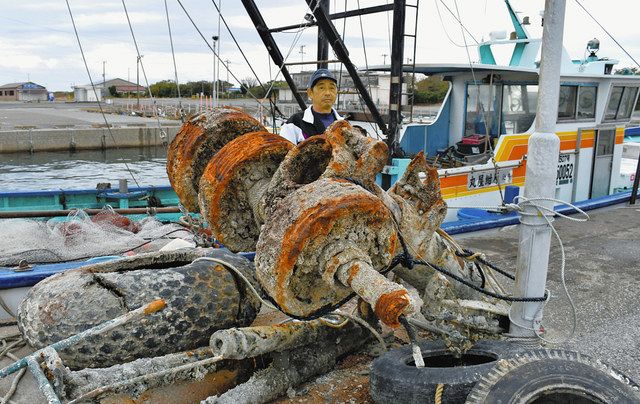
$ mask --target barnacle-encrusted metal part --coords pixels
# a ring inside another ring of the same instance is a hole
[[[222,147],[235,138],[250,132],[262,132],[266,129],[256,120],[239,109],[231,107],[219,107],[196,116],[184,124],[169,146],[167,157],[167,172],[171,185],[179,197],[181,203],[190,211],[197,212],[199,207],[197,198],[200,178],[209,161]]]
[[[246,285],[222,265],[206,261],[191,262],[198,255],[182,252],[154,253],[95,265],[54,275],[33,287],[18,310],[18,326],[30,346],[41,348],[114,318],[159,297],[167,301],[167,308],[151,315],[142,321],[125,324],[103,334],[87,338],[60,353],[65,365],[73,368],[110,366],[139,358],[156,356],[206,345],[211,334],[216,330],[236,326],[246,326],[252,322],[261,305],[246,289]],[[213,250],[212,256],[232,263],[237,268],[241,269],[246,277],[253,278],[254,269],[248,260],[220,250]]]
[[[260,230],[261,220],[257,217],[258,206],[274,173],[289,150],[293,147],[292,143],[280,136],[266,132],[257,132],[243,135],[226,144],[209,162],[200,180],[199,193],[200,212],[207,221],[216,238],[232,251],[254,251]]]

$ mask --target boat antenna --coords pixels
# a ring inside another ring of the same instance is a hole
[[[108,122],[100,100],[97,94],[96,88],[90,72],[88,66],[77,28],[75,22],[69,2],[69,0],[65,0],[69,13],[73,27],[75,36],[79,46],[85,68],[93,91],[96,98],[99,109],[106,126],[108,132],[111,138],[114,143],[116,150],[119,151],[119,147],[111,129],[111,126]],[[138,182],[132,171],[126,161],[121,157],[120,158],[138,188],[140,186]]]
[[[586,12],[589,17],[593,19],[596,24],[614,41],[631,60],[640,68],[640,64],[638,62],[613,36],[584,6],[579,0],[575,0],[578,5]]]
[[[172,57],[174,69],[175,79],[177,91],[179,111],[180,119],[183,124],[184,122],[184,118],[185,118],[183,109],[181,99],[180,87],[178,79],[178,73],[176,61],[175,56],[174,47],[171,28],[169,15],[167,3],[167,0],[164,0],[165,11],[166,13],[167,24],[169,36],[171,48]]]
[[[168,143],[166,140],[167,136],[166,131],[162,128],[158,112],[157,103],[155,98],[152,93],[146,73],[144,65],[142,61],[142,57],[140,53],[139,48],[133,29],[125,2],[125,0],[122,0],[123,7],[128,24],[132,37],[133,42],[136,50],[138,60],[140,64],[147,89],[150,98],[152,102],[153,110],[153,115],[156,119],[157,125],[160,131],[160,136],[163,141],[163,144],[166,149],[168,147]],[[137,93],[139,90],[137,87],[136,89]]]

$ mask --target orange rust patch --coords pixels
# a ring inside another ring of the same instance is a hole
[[[376,304],[376,306],[374,310],[379,319],[385,324],[393,328],[397,328],[400,324],[398,320],[399,316],[403,314],[404,310],[411,304],[407,292],[404,290],[398,290],[393,292],[381,295]]]
[[[354,277],[358,274],[360,270],[360,266],[358,264],[354,264],[349,269],[349,273],[347,281],[348,285],[351,285],[351,283]]]
[[[219,208],[222,199],[230,183],[243,166],[262,157],[272,154],[279,154],[281,160],[294,145],[281,136],[265,132],[251,132],[236,138],[223,147],[209,162],[201,178],[201,192],[204,192],[209,208],[207,212],[207,219],[217,238],[221,233],[218,225],[221,215]]]
[[[225,268],[224,267],[220,265],[217,265],[213,268],[218,272],[220,272],[225,270]]]
[[[158,299],[148,304],[146,308],[143,311],[146,315],[154,313],[165,308],[166,306],[166,302],[162,299]]]
[[[344,196],[337,199],[327,198],[325,202],[312,207],[303,212],[288,228],[285,232],[279,257],[275,267],[277,283],[275,296],[272,296],[280,306],[286,309],[285,292],[289,278],[292,273],[298,257],[302,253],[309,242],[314,239],[327,236],[338,219],[343,216],[357,214],[367,218],[367,225],[377,226],[389,217],[389,212],[379,199],[367,193],[358,193]]]

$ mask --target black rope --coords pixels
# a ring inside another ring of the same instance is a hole
[[[499,268],[482,258],[478,256],[475,260],[487,266],[497,272],[509,278],[510,279],[515,280],[515,276],[508,272]],[[456,251],[456,255],[463,258],[467,258],[475,254],[473,251],[467,249],[463,249],[462,252]]]
[[[484,272],[478,263],[475,263],[474,261],[474,266],[477,270],[481,279],[481,285],[480,287],[484,289],[485,287],[486,282],[486,278]]]
[[[414,328],[413,328],[404,315],[400,315],[398,319],[401,325],[403,326],[406,331],[410,341],[413,344],[418,344],[417,335]]]
[[[489,291],[474,284],[447,270],[429,262],[421,260],[413,260],[415,264],[419,264],[428,266],[445,275],[483,294],[502,300],[512,302],[539,302],[546,301],[548,297],[548,293],[545,291],[544,297],[515,297],[499,294]]]

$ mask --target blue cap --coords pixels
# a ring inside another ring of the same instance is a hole
[[[311,76],[308,84],[308,88],[312,88],[319,80],[323,79],[327,79],[331,80],[335,83],[337,83],[337,80],[331,71],[325,68],[320,68],[315,71]]]

